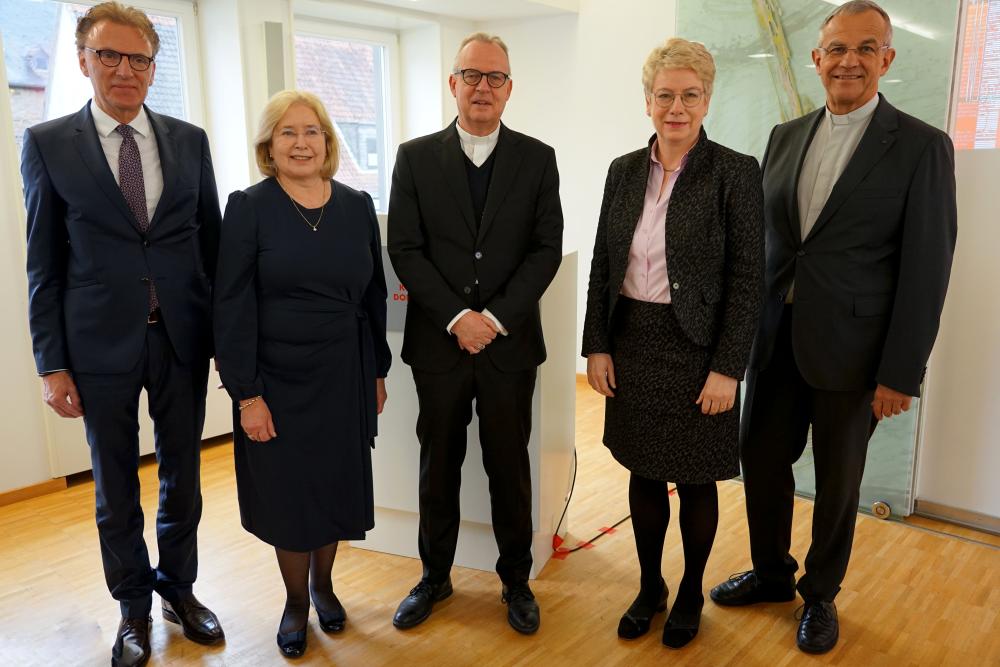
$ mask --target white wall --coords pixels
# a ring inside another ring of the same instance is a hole
[[[956,155],[959,215],[958,240],[949,290],[942,318],[940,333],[929,367],[923,402],[924,422],[919,458],[916,499],[1000,518],[1000,413],[997,409],[996,386],[1000,371],[1000,267],[996,260],[996,248],[1000,247],[996,194],[997,177],[1000,172],[1000,150],[959,151]]]
[[[0,228],[0,301],[4,311],[0,324],[0,402],[5,417],[0,421],[0,492],[35,484],[51,478],[40,395],[40,383],[36,375],[28,331],[27,308],[27,281],[25,271],[24,237],[25,229],[20,175],[15,171],[17,160],[5,67],[0,67],[0,220],[5,222]]]
[[[561,179],[561,195],[565,219],[564,252],[579,250],[576,340],[571,342],[579,354],[590,264],[598,216],[608,166],[613,158],[644,146],[653,131],[650,119],[646,116],[641,81],[641,68],[650,50],[673,34],[675,22],[675,0],[581,0],[578,15],[486,24],[480,27],[501,36],[510,48],[514,88],[503,121],[512,128],[534,136],[555,147]],[[578,359],[578,372],[585,372],[585,359]],[[547,339],[548,346],[571,343]]]

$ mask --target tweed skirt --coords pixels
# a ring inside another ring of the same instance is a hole
[[[637,301],[621,296],[615,309],[610,338],[617,387],[614,398],[606,398],[604,442],[616,460],[632,472],[646,478],[684,484],[698,484],[733,478],[740,473],[738,453],[739,392],[732,410],[713,416],[703,415],[695,402],[703,387],[709,371],[711,349],[693,343],[679,326],[672,305]]]

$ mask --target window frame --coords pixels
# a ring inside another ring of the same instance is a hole
[[[392,171],[401,132],[401,110],[399,90],[399,37],[396,31],[345,24],[320,17],[296,13],[291,27],[292,77],[295,82],[296,71],[294,39],[299,36],[354,42],[384,48],[382,94],[382,120],[386,135],[384,139],[385,165],[380,184],[384,196],[379,197],[379,207],[375,210],[381,218],[387,213]],[[357,156],[361,161],[364,156]]]

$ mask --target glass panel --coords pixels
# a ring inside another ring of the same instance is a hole
[[[761,158],[772,126],[805,114],[824,104],[825,92],[810,59],[820,24],[839,2],[821,0],[678,0],[677,35],[704,43],[715,57],[717,71],[709,115],[704,124],[711,139],[734,149]],[[880,3],[889,13],[894,25],[893,45],[898,53],[888,74],[880,81],[880,89],[896,107],[942,129],[946,123],[954,47],[953,27],[957,24],[959,0],[884,0]],[[915,400],[909,412],[879,424],[870,442],[859,508],[870,512],[875,501],[889,504],[893,518],[907,515],[911,504],[914,455],[920,401]],[[809,496],[816,494],[810,442],[794,469],[798,493]]]
[[[340,145],[340,163],[336,179],[354,188],[368,192],[373,198],[376,210],[385,212],[388,202],[386,159],[387,138],[385,116],[385,98],[384,47],[362,42],[299,34],[295,38],[296,83],[299,89],[313,93],[321,99],[334,125]]]
[[[93,94],[89,80],[80,73],[74,36],[77,21],[87,10],[89,6],[44,0],[3,0],[0,4],[0,32],[3,36],[4,58],[12,101],[15,137],[19,151],[25,129],[40,122],[77,112]],[[180,51],[180,27],[177,18],[150,14],[150,18],[160,38],[160,50],[156,57],[155,83],[150,87],[146,103],[152,110],[182,119],[187,117]]]

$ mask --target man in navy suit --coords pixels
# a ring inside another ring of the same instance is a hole
[[[123,614],[112,654],[112,665],[143,665],[148,659],[153,590],[161,595],[163,618],[180,624],[187,638],[206,644],[224,639],[219,621],[191,592],[197,569],[196,532],[201,513],[199,458],[211,345],[210,294],[218,243],[220,210],[206,133],[187,123],[154,113],[143,106],[148,88],[153,82],[159,40],[146,14],[109,1],[92,7],[78,22],[76,37],[80,69],[93,85],[94,98],[77,113],[38,125],[25,132],[22,168],[27,214],[27,267],[29,287],[29,317],[35,359],[46,403],[63,418],[84,417],[96,488],[96,516],[106,581]],[[138,403],[141,390],[146,388],[159,466],[160,492],[156,522],[159,564],[152,569],[143,537],[143,515],[139,500]]]

